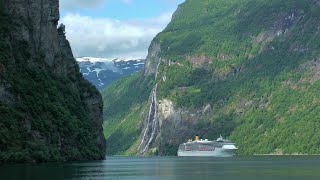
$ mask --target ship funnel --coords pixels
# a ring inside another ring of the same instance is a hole
[[[199,136],[197,134],[195,137],[195,141],[199,141]]]

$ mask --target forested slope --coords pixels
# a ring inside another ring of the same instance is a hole
[[[320,94],[318,90],[320,86],[320,42],[320,2],[316,0],[293,0],[287,1],[273,0],[187,0],[176,11],[171,22],[164,31],[157,35],[151,44],[143,77],[156,76],[156,81],[152,83],[156,86],[157,103],[155,114],[159,129],[146,134],[150,136],[156,132],[156,138],[148,138],[152,141],[147,151],[136,148],[136,152],[145,153],[151,152],[163,155],[175,153],[179,144],[190,138],[195,134],[199,134],[204,138],[214,139],[220,134],[234,140],[239,146],[239,154],[320,154]],[[136,142],[137,147],[144,137],[142,132],[149,127],[147,109],[144,118],[140,118],[140,128],[143,130]],[[104,96],[116,96],[120,101],[131,104],[124,97],[111,92]],[[151,103],[149,96],[144,99]],[[126,140],[118,143],[126,144]],[[127,86],[128,90],[133,86]]]

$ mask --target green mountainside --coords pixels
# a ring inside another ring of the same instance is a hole
[[[107,154],[115,154],[119,153],[126,154],[133,154],[135,153],[134,149],[133,152],[127,151],[130,147],[134,145],[139,137],[142,130],[141,123],[144,118],[145,114],[143,113],[147,111],[148,98],[151,91],[152,86],[152,82],[150,78],[145,78],[141,76],[141,73],[136,73],[135,75],[124,78],[121,80],[114,83],[104,91],[104,95],[103,97],[105,113],[104,114],[104,118],[106,121],[104,123],[104,128],[105,136],[107,140]]]
[[[160,128],[156,139],[152,141],[148,152],[141,153],[157,153],[161,155],[174,155],[179,144],[191,138],[195,133],[200,134],[203,138],[216,139],[220,133],[239,144],[239,154],[320,154],[320,95],[318,91],[320,87],[320,0],[314,0],[195,0],[186,0],[176,11],[171,22],[164,31],[157,35],[153,41],[149,51],[144,74],[138,78],[147,78],[156,74],[156,81],[149,83],[156,85],[158,108],[156,114]],[[148,96],[138,91],[135,95],[139,96],[139,105],[150,104],[150,87],[141,83],[133,85],[134,79],[125,79],[114,84],[113,88],[106,89],[104,93],[104,99],[114,98],[125,107],[121,112],[111,110],[115,107],[106,106],[105,112],[115,118],[105,117],[105,124],[113,123],[117,125],[117,129],[105,129],[110,146],[122,146],[120,151],[112,150],[110,154],[117,154],[125,152],[140,153],[138,146],[142,138],[146,115],[149,109],[139,108],[129,97],[130,89],[137,86],[149,91]],[[135,129],[135,136],[118,141],[111,137],[124,131],[130,127]],[[171,107],[170,103],[165,106],[163,102],[172,102],[173,110],[163,111],[167,107]],[[153,50],[157,44],[160,48],[159,54],[155,56]],[[117,93],[116,87],[129,90],[123,93]],[[128,116],[133,113],[140,116]]]
[[[31,1],[19,0],[15,1],[0,1],[0,163],[7,163],[44,162],[61,161],[105,159],[105,142],[102,132],[102,99],[97,89],[83,78],[74,59],[68,42],[65,37],[63,25],[57,30],[57,18],[53,17],[53,12],[58,12],[58,1]],[[51,21],[42,21],[49,16],[45,13],[50,13]],[[50,8],[51,12],[44,8]]]

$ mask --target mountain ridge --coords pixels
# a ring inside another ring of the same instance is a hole
[[[274,153],[289,154],[318,154],[320,150],[319,135],[317,129],[319,125],[319,96],[316,90],[319,86],[318,69],[320,49],[318,44],[320,37],[319,25],[320,10],[319,1],[309,0],[296,0],[288,1],[272,0],[268,1],[256,0],[188,0],[180,5],[172,20],[165,30],[156,36],[150,46],[144,72],[138,79],[149,78],[152,85],[149,96],[141,100],[145,106],[145,110],[135,110],[129,107],[121,116],[115,111],[112,120],[105,116],[105,124],[120,122],[134,112],[141,115],[135,117],[136,133],[140,132],[140,136],[128,143],[124,141],[119,142],[110,138],[114,134],[126,132],[126,126],[119,127],[115,131],[105,130],[107,141],[120,144],[121,151],[111,148],[110,154],[145,154],[174,155],[179,144],[191,138],[196,134],[208,139],[215,139],[221,134],[236,142],[240,146],[238,154],[270,154]],[[104,99],[113,96],[125,105],[132,103],[125,99],[126,93],[117,94],[108,89],[103,93]],[[122,84],[118,81],[118,86],[125,88],[130,88],[130,83]],[[104,111],[108,111],[108,102],[104,102],[107,107]],[[313,142],[304,142],[303,139],[309,139]],[[143,89],[143,85],[135,85]]]
[[[101,91],[113,82],[125,76],[132,75],[137,72],[144,68],[144,59],[117,58],[103,58],[85,57],[80,58],[76,58],[77,61],[80,67],[80,72],[83,74],[84,78],[91,82],[96,87]]]

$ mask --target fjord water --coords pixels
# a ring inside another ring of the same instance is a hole
[[[141,179],[145,180],[154,179],[195,179],[199,180],[206,179],[220,179],[227,180],[231,179],[244,180],[255,179],[264,180],[281,180],[286,179],[295,180],[320,179],[320,156],[255,156],[253,157],[214,158],[178,157],[109,157],[104,161],[77,162],[71,163],[61,163],[30,165],[0,165],[0,179],[5,180],[72,180],[80,179],[85,180],[120,179]]]

